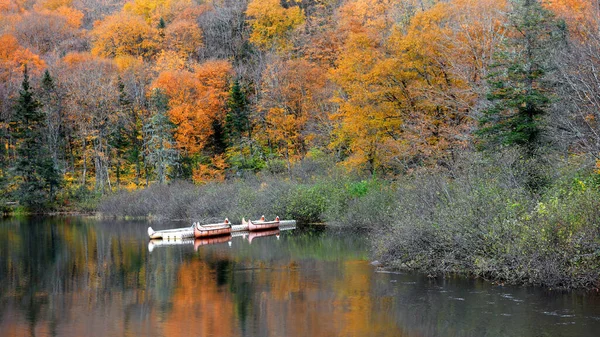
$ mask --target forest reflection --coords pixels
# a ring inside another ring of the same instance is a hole
[[[314,231],[297,233],[273,232],[273,236],[233,238],[231,248],[225,241],[160,248],[149,254],[142,223],[103,222],[82,218],[41,218],[25,220],[6,220],[0,223],[0,297],[0,330],[12,336],[45,335],[187,335],[191,332],[204,336],[256,335],[330,335],[345,331],[373,331],[373,323],[368,315],[372,310],[368,294],[370,281],[366,276],[356,276],[357,268],[370,268],[366,261],[364,242],[356,238],[332,239]],[[382,325],[380,331],[389,330],[389,335],[398,335]]]
[[[553,294],[547,297],[541,291],[521,288],[506,289],[479,282],[460,279],[430,280],[423,276],[376,272],[368,261],[366,241],[361,236],[310,229],[275,232],[270,236],[237,237],[198,243],[190,240],[179,245],[149,248],[145,222],[101,221],[83,218],[41,218],[24,220],[12,219],[0,221],[0,334],[10,336],[185,336],[429,336],[594,336],[600,325],[600,303],[597,297]]]

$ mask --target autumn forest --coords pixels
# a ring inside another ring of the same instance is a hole
[[[383,177],[395,177],[421,170],[447,169],[460,153],[515,148],[526,158],[538,156],[539,150],[549,148],[593,160],[600,154],[598,80],[595,71],[600,62],[599,9],[596,1],[574,0],[449,0],[251,0],[135,0],[131,1],[51,0],[4,0],[0,2],[0,175],[5,202],[19,201],[34,208],[41,200],[65,203],[83,190],[103,194],[181,179],[199,184],[264,170],[287,171],[308,156],[324,155],[345,170]]]

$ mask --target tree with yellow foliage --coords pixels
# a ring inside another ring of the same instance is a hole
[[[376,4],[371,8],[352,2],[341,22],[347,38],[336,68],[332,72],[332,79],[343,89],[336,97],[340,110],[332,117],[337,123],[331,147],[345,150],[347,157],[345,161],[349,166],[367,168],[372,171],[379,169],[391,169],[395,172],[426,163],[438,163],[448,159],[452,152],[468,145],[469,129],[473,124],[471,115],[479,97],[483,94],[488,68],[499,45],[504,40],[503,15],[507,5],[505,1],[486,1],[485,7],[475,0],[458,0],[447,3],[441,2],[425,10],[413,14],[408,22],[395,23],[379,12]]]
[[[160,45],[158,30],[152,27],[140,17],[135,15],[124,13],[119,13],[108,16],[101,21],[95,23],[94,28],[91,32],[93,42],[92,53],[102,57],[134,56],[148,59],[152,57],[159,51]]]
[[[188,0],[134,0],[126,3],[123,7],[123,11],[143,18],[148,23],[154,26],[156,26],[162,18],[167,24],[178,19],[188,20],[192,20],[196,19],[198,15],[210,8],[210,5],[197,5],[196,1]]]
[[[303,23],[305,19],[302,10],[297,6],[291,6],[285,9],[281,4],[279,0],[252,0],[249,4],[246,13],[250,19],[249,20],[252,30],[249,41],[263,50],[275,50],[282,51],[290,49],[292,46],[291,35],[293,31]]]
[[[346,41],[342,55],[338,61],[337,67],[332,73],[332,79],[340,86],[341,90],[335,99],[339,106],[339,111],[331,116],[336,123],[330,147],[342,150],[346,153],[346,164],[353,168],[363,168],[373,172],[383,167],[389,166],[391,161],[396,161],[405,150],[405,143],[402,137],[402,126],[408,109],[413,102],[406,89],[406,84],[402,78],[395,78],[384,72],[394,71],[400,65],[392,61],[386,63],[386,67],[377,64],[383,61],[384,56],[377,43],[365,33],[351,33]]]

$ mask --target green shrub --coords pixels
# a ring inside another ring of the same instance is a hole
[[[275,158],[268,160],[266,163],[265,168],[269,173],[274,174],[283,174],[287,172],[288,170],[287,162],[282,159]]]
[[[376,180],[362,180],[355,182],[350,182],[346,184],[346,190],[350,197],[362,197],[366,195],[371,189],[376,188],[378,184]]]
[[[292,191],[287,200],[285,216],[288,218],[295,219],[302,222],[319,222],[323,220],[322,215],[329,206],[331,194],[334,194],[334,187],[323,183],[319,183],[314,185],[299,185]]]

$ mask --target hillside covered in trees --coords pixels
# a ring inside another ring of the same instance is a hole
[[[420,171],[450,168],[460,153],[517,148],[525,160],[549,151],[578,156],[588,168],[600,154],[599,98],[600,84],[596,71],[600,63],[599,7],[596,1],[574,0],[452,0],[446,1],[424,0],[132,0],[0,0],[0,184],[4,203],[18,201],[26,207],[38,209],[67,204],[90,193],[105,194],[123,189],[132,190],[177,179],[203,183],[260,171],[287,172],[306,156],[324,155],[347,171],[392,178]],[[532,172],[531,188],[541,184]]]

